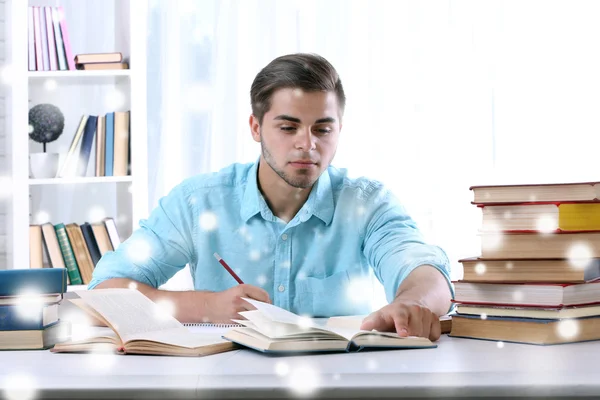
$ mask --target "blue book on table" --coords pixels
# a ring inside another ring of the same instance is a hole
[[[41,268],[39,269],[12,269],[0,270],[0,297],[6,297],[24,295],[28,295],[33,293],[42,295],[55,294],[64,294],[67,289],[67,268]]]
[[[58,304],[48,304],[44,305],[34,304],[20,304],[16,305],[0,305],[0,331],[12,331],[35,330],[40,330],[50,326],[58,322]]]

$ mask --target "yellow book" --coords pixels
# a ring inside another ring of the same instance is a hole
[[[495,231],[518,230],[553,231],[557,230],[568,231],[600,230],[600,202],[588,203],[578,203],[544,204],[482,205],[482,231],[486,232]]]

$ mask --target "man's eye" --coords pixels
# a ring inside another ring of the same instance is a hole
[[[286,131],[293,131],[297,128],[293,127],[287,126],[284,126],[280,127],[281,130]]]
[[[329,134],[331,131],[331,129],[327,128],[319,128],[321,129],[316,129],[317,133],[322,134]]]

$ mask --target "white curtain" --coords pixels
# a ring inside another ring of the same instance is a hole
[[[248,127],[250,85],[257,72],[276,56],[297,51],[318,53],[329,59],[340,73],[347,97],[347,109],[335,165],[348,168],[353,176],[365,175],[388,184],[408,209],[430,241],[445,248],[453,264],[453,278],[458,279],[462,273],[457,259],[480,254],[477,233],[481,212],[471,204],[470,185],[483,184],[597,180],[596,163],[600,125],[600,54],[598,50],[600,2],[565,0],[509,1],[453,0],[427,1],[371,0],[150,0],[149,63],[150,206],[182,179],[193,174],[214,171],[230,163],[254,161],[260,149],[251,139]]]

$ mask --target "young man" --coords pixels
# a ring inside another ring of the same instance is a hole
[[[376,181],[363,178],[350,180],[345,171],[330,166],[338,145],[345,102],[341,80],[332,65],[319,55],[293,54],[276,58],[258,73],[251,87],[252,114],[249,121],[252,138],[261,144],[261,155],[256,163],[232,165],[218,172],[186,179],[161,200],[148,219],[140,221],[140,228],[114,252],[107,253],[97,265],[88,288],[135,287],[153,300],[171,300],[175,305],[175,317],[183,321],[205,321],[222,322],[239,317],[237,312],[253,309],[241,296],[269,302],[299,314],[323,317],[367,313],[370,299],[358,291],[365,286],[353,284],[369,276],[370,268],[384,286],[389,304],[369,315],[361,328],[383,330],[438,339],[440,335],[438,316],[449,311],[451,295],[448,257],[439,247],[426,244],[413,221],[391,193]],[[190,265],[195,291],[170,292],[156,289],[186,265]],[[238,284],[213,256],[215,252],[222,256],[245,284]]]

